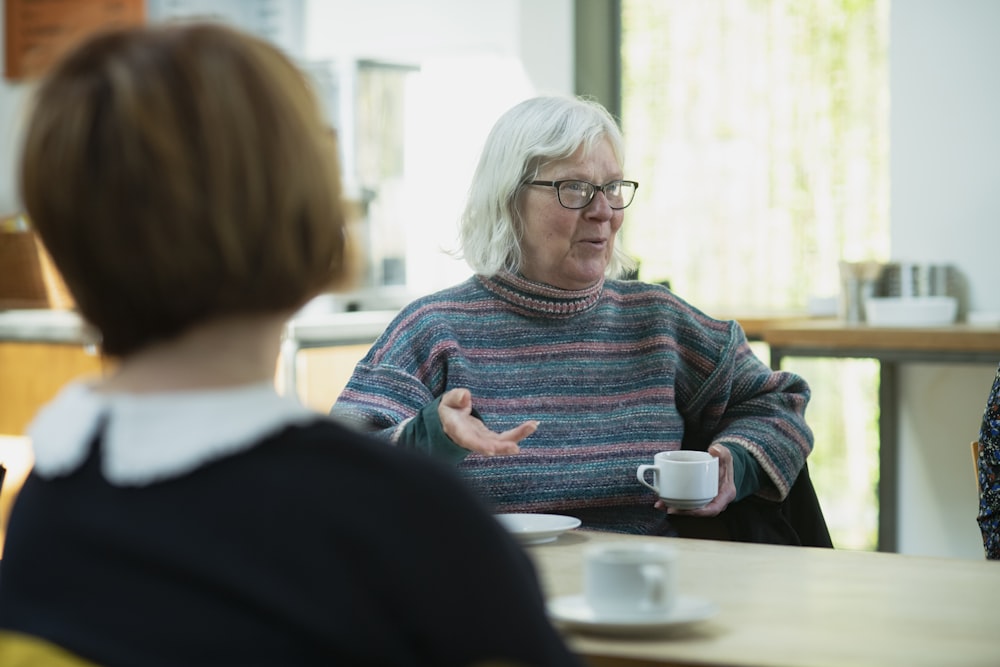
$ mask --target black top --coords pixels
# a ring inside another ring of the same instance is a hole
[[[463,665],[492,659],[528,665],[578,665],[547,619],[536,575],[526,554],[454,475],[428,458],[398,450],[322,420],[305,426],[291,426],[242,452],[204,465],[189,473],[145,486],[115,486],[101,476],[101,440],[94,441],[84,464],[67,475],[48,479],[31,474],[12,510],[0,580],[0,627],[36,634],[103,665]]]

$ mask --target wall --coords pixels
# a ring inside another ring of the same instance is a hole
[[[1000,311],[996,250],[1000,245],[1000,178],[997,163],[1000,145],[1000,92],[994,84],[1000,61],[1000,42],[995,38],[1000,22],[1000,4],[992,0],[897,0],[892,3],[890,35],[891,109],[891,219],[892,255],[899,260],[951,262],[968,278],[970,310]],[[902,553],[980,558],[984,555],[975,518],[977,503],[968,444],[976,437],[985,402],[996,369],[995,365],[911,365],[903,367],[900,379],[900,442],[899,549]]]
[[[22,84],[12,84],[0,78],[0,219],[20,210],[19,201],[16,195],[16,182],[14,168],[20,127],[22,122],[21,109],[27,97],[28,87]],[[0,11],[0,54],[4,53],[4,13]]]
[[[307,23],[304,46],[293,54],[313,60],[351,57],[422,64],[432,80],[427,88],[436,94],[434,124],[427,132],[441,155],[448,156],[458,169],[470,170],[468,152],[475,152],[498,114],[509,105],[534,93],[568,93],[573,91],[573,0],[496,0],[486,3],[472,3],[461,0],[423,0],[419,3],[396,0],[368,0],[363,3],[346,0],[306,0]],[[14,160],[17,149],[20,109],[26,98],[27,86],[0,80],[0,216],[20,208],[15,193]],[[498,67],[505,69],[507,85],[499,85],[492,75]],[[452,226],[456,211],[440,211]],[[2,45],[3,15],[0,11],[0,49]],[[184,7],[197,7],[199,0],[189,0]],[[465,189],[460,185],[450,188],[461,194]],[[440,248],[433,248],[434,254],[440,257]]]
[[[419,3],[396,0],[371,0],[361,3],[350,0],[307,0],[307,17],[305,55],[310,58],[354,57],[417,63],[438,59],[475,59],[487,55],[520,60],[533,87],[539,91],[571,92],[573,83],[572,0],[493,0],[489,2],[468,2],[464,0],[423,0]],[[469,97],[464,86],[476,81],[458,81],[455,98]]]
[[[404,144],[404,173],[399,182],[380,183],[365,234],[372,239],[372,269],[377,274],[379,255],[397,253],[396,247],[378,248],[377,243],[405,247],[406,283],[412,294],[426,293],[456,283],[472,273],[464,262],[449,253],[457,247],[457,224],[480,149],[490,128],[501,113],[526,97],[542,93],[571,93],[573,89],[573,0],[498,0],[486,3],[457,0],[425,0],[419,3],[379,0],[358,3],[345,0],[310,0],[304,58],[335,61],[368,59],[419,66],[419,73],[410,78],[406,101],[408,125]]]

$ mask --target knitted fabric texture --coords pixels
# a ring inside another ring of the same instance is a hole
[[[404,308],[358,365],[332,413],[362,423],[387,439],[398,425],[448,389],[470,388],[474,405],[489,428],[500,433],[530,419],[541,421],[536,433],[523,441],[518,455],[489,457],[471,453],[458,467],[469,482],[498,512],[547,512],[631,506],[651,507],[656,498],[636,480],[636,466],[651,462],[655,452],[684,448],[705,450],[712,442],[742,446],[755,457],[771,480],[758,494],[777,501],[786,495],[812,447],[812,434],[803,417],[810,390],[800,376],[771,370],[753,354],[738,323],[712,319],[661,286],[632,281],[607,280],[583,291],[563,291],[504,272],[490,278],[475,276],[458,285],[417,300]]]
[[[1000,367],[997,373],[989,394],[984,412],[979,436],[980,454],[977,463],[980,492],[979,512],[977,518],[981,529],[986,557],[992,560],[1000,559]]]

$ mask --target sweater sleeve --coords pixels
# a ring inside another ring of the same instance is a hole
[[[738,496],[752,488],[757,479],[757,494],[771,500],[784,500],[813,446],[812,432],[805,420],[805,410],[811,392],[805,380],[792,373],[772,370],[755,355],[737,322],[717,322],[711,325],[693,318],[679,334],[679,339],[684,342],[677,380],[677,404],[685,419],[685,448],[704,449],[714,443],[726,445],[736,453],[738,447],[747,453],[742,469],[734,469],[742,478],[737,480]],[[745,465],[747,459],[753,459],[757,467]]]
[[[465,459],[469,451],[454,443],[449,436],[445,433],[439,417],[438,409],[441,401],[441,396],[426,405],[412,418],[406,421],[398,431],[396,438],[396,445],[402,448],[425,452],[445,462],[456,465]],[[481,419],[480,415],[473,409],[473,416]]]
[[[759,463],[744,447],[728,442],[727,447],[732,455],[734,475],[734,482],[736,489],[736,497],[733,501],[739,501],[759,491],[762,484],[767,482],[767,477]]]
[[[330,415],[380,439],[391,442],[413,443],[414,436],[424,430],[428,413],[436,414],[438,397],[416,372],[420,359],[428,358],[426,350],[413,347],[410,340],[415,336],[404,331],[405,326],[397,322],[391,325],[373,345],[366,355],[356,366],[347,384],[330,410]]]
[[[442,362],[418,341],[427,330],[427,323],[410,323],[405,326],[398,323],[390,326],[358,364],[347,385],[331,409],[331,415],[402,449],[420,451],[451,465],[459,465],[470,452],[457,445],[445,434],[438,412],[444,387]],[[483,419],[474,407],[471,416]]]

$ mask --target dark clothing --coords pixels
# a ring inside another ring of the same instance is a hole
[[[577,510],[568,513],[580,519],[587,528],[611,532],[630,533],[643,531],[647,534],[668,537],[675,537],[832,548],[832,540],[806,465],[795,480],[786,498],[780,502],[770,501],[753,495],[732,503],[716,517],[698,517],[668,514],[651,506],[622,508],[618,507]]]
[[[85,462],[69,474],[47,479],[31,474],[12,511],[0,581],[0,626],[46,638],[88,659],[107,666],[284,665],[462,665],[495,659],[527,665],[578,665],[548,621],[535,573],[525,553],[451,472],[428,458],[386,447],[326,420],[303,426],[291,426],[248,449],[175,477],[143,486],[112,485],[101,473],[101,440],[95,441]]]

